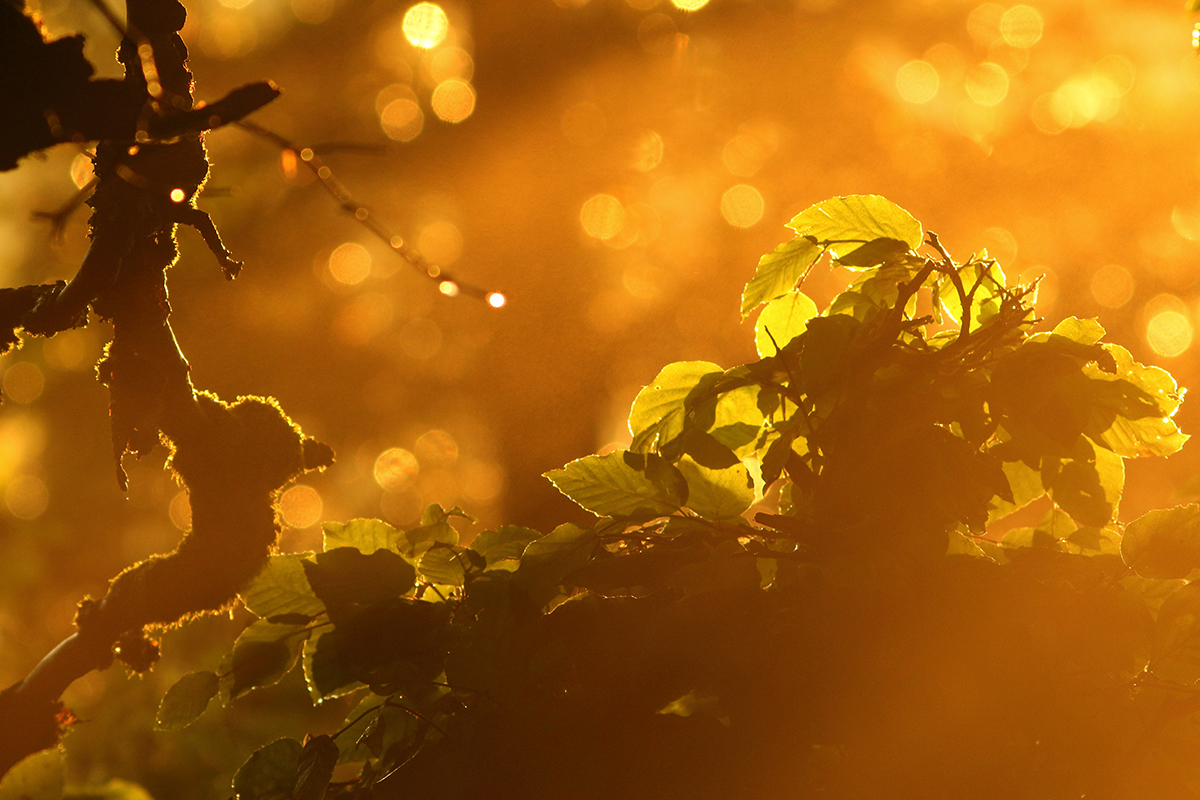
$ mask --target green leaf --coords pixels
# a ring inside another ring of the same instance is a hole
[[[186,674],[167,690],[161,701],[156,715],[155,726],[156,730],[177,730],[187,727],[204,712],[211,700],[219,691],[219,678],[213,671],[198,671]]]
[[[286,614],[301,614],[314,617],[324,612],[324,605],[313,592],[305,573],[304,565],[311,552],[271,556],[266,566],[239,595],[246,608],[256,615],[266,618]]]
[[[1183,578],[1200,565],[1200,505],[1190,504],[1166,509],[1154,510],[1131,522],[1126,526],[1121,544],[1121,554],[1126,564],[1143,577],[1159,579]]]
[[[343,696],[362,688],[364,684],[357,680],[355,672],[345,661],[336,647],[321,644],[322,640],[333,634],[334,629],[324,628],[316,631],[305,641],[303,651],[303,666],[306,684],[312,699],[319,704],[328,699]]]
[[[489,568],[501,561],[519,559],[524,550],[529,543],[542,537],[541,533],[532,529],[519,526],[500,526],[495,530],[486,530],[480,533],[470,545],[471,549],[485,557]]]
[[[334,769],[338,762],[340,753],[338,746],[331,736],[323,734],[307,739],[300,756],[295,786],[292,795],[292,800],[324,800]]]
[[[233,779],[233,790],[237,800],[290,800],[295,784],[303,748],[299,741],[289,738],[282,738],[256,751],[239,769]]]
[[[119,779],[112,779],[100,784],[75,785],[66,787],[62,796],[66,800],[155,800],[146,789],[136,783]]]
[[[25,757],[9,770],[0,781],[0,800],[57,800],[62,796],[64,787],[64,774],[63,753],[60,748],[54,747]]]
[[[1115,518],[1124,482],[1124,459],[1107,449],[1095,446],[1085,438],[1081,437],[1076,458],[1065,458],[1052,470],[1048,470],[1043,462],[1042,478],[1052,499],[1080,525],[1103,527]]]
[[[740,463],[724,469],[710,469],[685,456],[676,464],[688,483],[687,507],[706,519],[716,521],[737,518],[753,504],[755,497],[752,478],[746,466]]]
[[[277,681],[286,671],[290,663],[291,652],[285,641],[275,640],[269,641],[253,640],[236,644],[231,657],[231,673],[233,684],[231,690],[231,698],[235,698],[253,688]]]
[[[741,316],[743,320],[759,305],[783,296],[794,289],[800,279],[825,250],[821,246],[802,236],[798,236],[780,245],[760,258],[754,275],[744,288],[741,306]]]
[[[1200,582],[1191,582],[1174,592],[1165,599],[1159,610],[1154,632],[1154,644],[1149,666],[1150,671],[1157,677],[1182,684],[1191,684],[1200,678]]]
[[[669,364],[661,370],[652,383],[640,390],[631,407],[628,424],[633,440],[630,449],[637,452],[647,452],[676,438],[683,431],[685,414],[685,400],[707,375],[723,375],[723,371],[716,363],[695,361]]]
[[[345,523],[329,522],[323,524],[323,550],[328,551],[342,547],[352,547],[368,555],[378,550],[395,548],[395,543],[401,534],[394,527],[378,519],[355,519]]]
[[[923,243],[923,231],[920,223],[901,207],[878,195],[853,195],[833,198],[814,205],[793,218],[787,225],[801,235],[821,244],[827,244],[835,257],[844,262],[848,258],[854,262],[853,254],[862,247],[879,239],[892,239],[903,243],[915,251]]]
[[[584,566],[590,558],[597,544],[597,535],[594,529],[581,527],[568,523],[559,526],[549,534],[530,543],[522,556],[520,567],[514,574],[513,581],[528,593],[539,605],[549,601],[568,574]]]
[[[619,451],[603,456],[588,456],[568,463],[564,468],[543,474],[558,490],[582,507],[599,516],[633,515],[640,513],[659,515],[669,514],[678,510],[681,501],[660,481],[656,481],[644,470],[635,469],[628,462],[625,451]]]
[[[448,523],[451,516],[475,521],[456,506],[448,512],[435,503],[426,508],[422,515],[422,524],[403,533],[397,543],[397,550],[410,563],[415,564],[423,553],[435,544],[457,545],[459,541],[459,533]]]
[[[1001,467],[1008,481],[1013,498],[1012,502],[995,495],[989,503],[988,524],[1001,519],[1031,503],[1045,494],[1045,489],[1042,483],[1040,471],[1030,467],[1021,461],[1002,462]]]
[[[466,573],[477,571],[467,555],[467,548],[455,545],[439,545],[432,547],[424,553],[417,567],[422,578],[429,583],[450,586],[464,586]]]
[[[367,606],[405,594],[415,585],[416,572],[413,566],[400,556],[389,550],[377,550],[367,555],[353,547],[342,547],[317,555],[314,562],[304,562],[304,569],[314,592],[334,614],[335,610],[351,606]]]
[[[776,355],[779,349],[802,334],[806,329],[809,321],[819,314],[814,302],[800,291],[792,291],[785,295],[770,301],[760,314],[755,326],[755,339],[757,351],[760,357],[768,357]]]

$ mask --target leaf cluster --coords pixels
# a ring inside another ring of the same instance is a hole
[[[1200,565],[1200,507],[1155,511],[1125,526],[1116,521],[1126,459],[1178,451],[1186,439],[1172,420],[1184,394],[1166,372],[1138,364],[1092,320],[1067,319],[1048,332],[1033,332],[1035,286],[1015,286],[985,252],[959,263],[905,211],[880,197],[858,195],[821,202],[790,221],[795,237],[762,259],[742,298],[744,315],[763,305],[755,330],[760,359],[727,370],[706,361],[670,364],[635,398],[628,449],[579,459],[546,475],[562,492],[598,517],[591,527],[564,524],[547,535],[515,526],[486,531],[464,546],[449,521],[461,511],[429,507],[420,525],[405,532],[367,519],[326,527],[324,553],[277,555],[241,598],[257,616],[218,672],[188,675],[164,697],[160,725],[187,725],[219,691],[231,698],[273,681],[300,662],[314,700],[353,693],[360,702],[336,734],[276,741],[256,753],[234,779],[238,797],[830,797],[1031,797],[1192,798],[1200,796],[1200,592],[1187,580]],[[824,256],[856,273],[853,283],[822,311],[797,286]],[[1040,499],[1048,511],[1036,525],[989,536],[988,525]],[[349,780],[336,780],[338,762],[354,766]]]

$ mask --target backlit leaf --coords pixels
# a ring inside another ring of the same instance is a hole
[[[531,542],[542,537],[541,533],[532,529],[513,525],[505,525],[493,530],[486,530],[480,533],[470,545],[471,549],[485,557],[489,568],[501,561],[520,558],[526,546]]]
[[[823,247],[802,236],[798,236],[780,245],[760,258],[754,275],[744,288],[741,306],[741,316],[743,320],[759,305],[783,296],[793,290],[800,279],[824,251]]]
[[[160,703],[155,720],[155,728],[159,730],[177,730],[188,726],[203,713],[211,700],[219,691],[219,678],[213,671],[198,671],[186,674],[167,690]]]
[[[1121,544],[1121,554],[1126,564],[1143,577],[1160,579],[1183,578],[1200,565],[1200,505],[1190,504],[1166,509],[1154,510],[1131,522],[1126,526]]]
[[[594,529],[581,527],[567,523],[559,526],[549,534],[529,544],[522,557],[520,566],[512,579],[540,603],[553,598],[547,594],[561,583],[568,574],[586,565],[596,546],[597,536]]]
[[[271,556],[266,566],[239,595],[246,608],[260,617],[271,617],[286,614],[302,614],[312,617],[325,611],[324,605],[311,590],[303,565],[311,553],[298,553]]]
[[[63,753],[60,748],[54,747],[25,757],[9,770],[0,782],[0,800],[59,800],[63,793],[64,785],[64,774]]]
[[[393,548],[400,532],[386,522],[376,519],[355,519],[345,523],[329,522],[323,524],[323,550],[328,551],[341,547],[353,547],[368,555],[378,550]]]
[[[652,479],[646,471],[635,469],[628,464],[624,452],[620,451],[603,456],[588,456],[571,462],[561,469],[544,473],[558,490],[584,508],[599,516],[631,515],[637,513],[668,514],[678,510],[679,503],[662,483]]]
[[[322,800],[325,796],[336,765],[339,759],[339,747],[331,736],[322,734],[308,739],[300,755],[295,786],[292,795],[292,800]]]
[[[807,327],[808,321],[819,314],[814,302],[800,291],[792,291],[782,297],[772,300],[761,313],[755,325],[755,339],[757,352],[762,357],[773,356],[790,341],[803,333]]]
[[[829,245],[829,250],[839,259],[850,258],[856,250],[878,239],[899,240],[915,251],[923,243],[923,231],[920,223],[901,207],[882,197],[875,195],[853,195],[833,198],[814,205],[793,218],[787,225],[802,236],[810,237],[817,242]]]
[[[722,469],[711,469],[697,463],[689,457],[683,457],[677,465],[687,481],[689,489],[687,507],[706,519],[717,521],[736,518],[748,509],[755,499],[753,484],[748,469],[741,463]]]
[[[705,376],[722,374],[723,370],[717,365],[710,362],[694,361],[669,364],[661,370],[652,383],[643,388],[636,397],[631,408],[628,423],[634,441],[629,449],[639,452],[647,452],[657,446],[672,441],[683,431],[686,399]]]
[[[304,569],[314,592],[332,612],[336,608],[358,605],[365,606],[405,594],[415,585],[416,571],[406,560],[390,550],[377,550],[367,556],[353,547],[342,547],[317,555],[314,562],[304,562]]]

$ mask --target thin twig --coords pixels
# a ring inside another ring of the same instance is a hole
[[[439,292],[450,297],[462,294],[483,300],[496,309],[506,303],[504,295],[460,280],[431,263],[400,236],[395,234],[364,205],[358,202],[334,175],[332,170],[318,155],[315,148],[298,145],[280,134],[243,119],[235,124],[250,133],[273,143],[285,151],[291,151],[320,181],[322,185],[344,211],[348,213],[407,262],[431,280],[437,281]]]

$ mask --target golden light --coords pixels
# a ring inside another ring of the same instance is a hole
[[[1017,5],[1005,11],[1000,20],[1000,32],[1006,43],[1014,47],[1022,49],[1030,48],[1041,39],[1043,31],[1043,20],[1041,15],[1035,8],[1025,5]]]
[[[427,49],[437,46],[445,39],[449,31],[449,21],[443,9],[434,3],[423,2],[411,7],[404,16],[402,25],[405,37],[414,46]]]
[[[503,307],[506,303],[506,299],[504,295],[498,292],[492,292],[487,295],[486,301],[490,307],[498,309]]]
[[[764,201],[760,192],[755,188],[746,184],[739,184],[729,189],[723,194],[721,202],[721,212],[726,221],[735,227],[744,228],[752,226],[761,220],[764,212]]]
[[[398,141],[407,142],[419,135],[423,127],[424,115],[417,103],[410,99],[404,98],[389,102],[380,114],[380,122],[385,133],[391,138]]]
[[[1053,135],[1061,133],[1068,127],[1072,119],[1073,113],[1070,101],[1060,93],[1055,92],[1042,95],[1035,100],[1031,107],[1030,114],[1032,121],[1039,131]]]
[[[967,93],[975,102],[985,106],[994,106],[1003,101],[1007,95],[1009,88],[1009,79],[1006,71],[1000,65],[990,62],[985,62],[967,71],[965,82],[965,88]]]
[[[296,19],[304,24],[317,25],[327,20],[331,16],[334,9],[335,0],[291,0],[290,4],[292,12]]]
[[[464,493],[473,500],[483,502],[491,501],[499,495],[504,486],[504,473],[499,467],[492,463],[470,459],[462,465],[460,482]]]
[[[448,280],[443,280],[438,285],[438,289],[440,293],[448,297],[456,297],[460,292],[460,288],[454,281]]]
[[[594,102],[584,101],[575,104],[565,110],[560,119],[560,127],[567,140],[574,144],[586,146],[597,143],[603,138],[607,125],[607,118],[600,106]]]
[[[1193,331],[1189,318],[1184,314],[1177,311],[1167,310],[1158,313],[1152,317],[1147,325],[1146,338],[1149,345],[1156,353],[1164,357],[1174,357],[1180,355],[1189,349],[1192,343]]]
[[[42,371],[37,365],[30,362],[17,362],[5,371],[3,379],[3,389],[6,396],[15,402],[22,404],[31,403],[41,395],[44,388],[44,377]]]
[[[706,6],[709,0],[671,0],[673,5],[680,10],[689,11],[694,11]]]
[[[431,104],[435,113],[440,119],[452,123],[460,122],[470,116],[473,112],[476,100],[476,95],[472,86],[465,81],[457,78],[450,78],[438,84],[432,95]]]
[[[297,152],[291,148],[287,148],[282,151],[280,159],[280,164],[281,170],[285,178],[290,181],[295,180],[298,174]]]
[[[4,498],[6,506],[12,515],[21,519],[30,520],[39,517],[45,510],[48,504],[49,494],[47,488],[42,480],[32,475],[26,475],[15,478],[7,487]]]
[[[389,448],[378,456],[374,465],[373,473],[376,483],[382,488],[391,492],[398,492],[409,486],[419,473],[419,465],[417,459],[410,451],[400,448]]]
[[[258,45],[258,31],[251,17],[244,13],[226,11],[223,15],[201,28],[199,37],[200,49],[214,59],[233,59],[246,55]]]
[[[393,304],[385,295],[375,292],[366,292],[356,297],[342,308],[334,319],[332,329],[339,340],[350,345],[363,345],[389,328],[395,316]]]
[[[728,141],[723,149],[722,161],[728,172],[741,177],[748,177],[756,173],[761,167],[763,162],[768,155],[766,146],[756,137],[744,134],[739,134]]]
[[[168,513],[173,525],[180,530],[186,532],[192,529],[192,513],[188,491],[179,491],[169,504]]]
[[[660,135],[656,132],[651,130],[643,133],[635,146],[631,165],[636,169],[643,172],[651,171],[661,163],[664,152],[664,144]]]
[[[169,194],[170,200],[174,203],[182,203],[186,198],[186,194],[182,188],[173,188]]]
[[[411,358],[419,360],[427,360],[436,356],[441,349],[444,337],[440,328],[434,321],[421,317],[410,320],[399,332],[398,341],[401,350]],[[443,285],[449,284],[455,295],[458,291],[458,286],[446,280]]]
[[[314,488],[304,485],[296,485],[285,491],[280,499],[280,510],[283,521],[287,526],[294,528],[309,528],[320,520],[323,510],[323,502],[319,494]]]
[[[896,74],[895,83],[898,91],[903,99],[911,103],[922,104],[931,101],[938,93],[940,86],[940,79],[937,71],[932,64],[922,60],[913,60],[903,65]]]
[[[340,283],[346,285],[354,285],[360,283],[370,274],[371,264],[371,257],[368,251],[361,245],[349,241],[337,247],[330,256],[329,263],[329,271],[333,278]]]
[[[1136,80],[1136,69],[1131,61],[1124,56],[1117,54],[1109,54],[1096,63],[1093,71],[1096,76],[1104,78],[1106,82],[1114,88],[1118,96],[1122,96],[1131,90]]]
[[[457,460],[459,452],[458,445],[452,435],[443,430],[433,429],[421,435],[414,444],[414,453],[419,462],[427,466],[448,466]]]
[[[70,168],[71,179],[77,188],[81,188],[94,178],[94,172],[93,163],[91,157],[86,154],[78,154],[72,161]]]
[[[1093,274],[1090,286],[1093,296],[1099,304],[1107,308],[1119,308],[1125,305],[1132,297],[1135,286],[1135,281],[1129,270],[1119,265],[1113,264],[1102,267]]]
[[[451,78],[458,78],[467,82],[473,77],[474,65],[471,55],[461,48],[457,47],[444,47],[438,49],[429,60],[429,73],[436,84]]]
[[[625,211],[623,206],[617,198],[606,194],[599,194],[590,198],[583,204],[580,214],[580,221],[586,233],[591,236],[603,240],[610,239],[620,232],[625,223]]]
[[[972,10],[967,19],[967,29],[972,38],[981,45],[990,46],[1002,38],[1000,28],[1005,11],[1004,7],[995,3],[984,3]]]
[[[442,265],[449,265],[458,260],[462,253],[463,245],[463,237],[457,226],[448,221],[440,220],[429,224],[422,229],[417,239],[417,249],[431,262]]]

